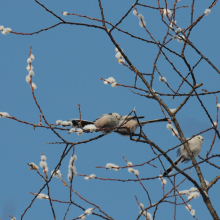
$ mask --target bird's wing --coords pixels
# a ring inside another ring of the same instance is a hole
[[[107,113],[109,114],[103,114],[98,117],[98,118],[93,121],[94,122],[95,122],[101,118],[105,116],[109,116],[113,114],[111,113]]]
[[[68,120],[71,121],[73,126],[74,127],[78,128],[81,127],[80,124],[80,119],[72,119]],[[81,120],[81,124],[83,128],[84,126],[90,124],[94,124],[94,122],[89,121],[85,120]]]

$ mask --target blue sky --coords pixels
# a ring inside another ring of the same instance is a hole
[[[55,123],[57,119],[66,120],[79,117],[77,104],[81,105],[82,118],[93,120],[103,113],[116,112],[123,116],[129,113],[135,108],[138,115],[145,116],[146,120],[164,117],[157,102],[135,95],[126,88],[120,87],[113,88],[109,85],[104,85],[100,78],[114,77],[118,83],[126,85],[134,85],[134,75],[130,70],[116,62],[114,46],[105,32],[101,30],[81,26],[61,25],[53,29],[30,36],[10,34],[6,36],[0,34],[0,77],[0,112],[7,112],[18,119],[37,124],[39,120],[39,111],[32,97],[30,85],[26,83],[25,78],[28,73],[26,69],[30,45],[34,47],[32,51],[36,58],[33,63],[35,75],[32,80],[37,86],[35,94],[47,120],[51,123]],[[8,219],[8,213],[18,219],[34,197],[27,192],[37,193],[44,183],[36,172],[30,170],[26,162],[34,162],[39,165],[41,153],[46,155],[50,173],[59,161],[64,145],[45,145],[45,143],[59,141],[52,131],[42,128],[37,128],[33,130],[32,126],[19,123],[10,119],[0,118],[0,169],[1,177],[0,216],[2,220]],[[134,175],[130,173],[126,169],[116,172],[112,170],[98,169],[94,166],[104,166],[108,163],[114,163],[120,166],[126,166],[122,156],[135,164],[139,164],[149,160],[154,156],[149,145],[130,141],[129,138],[112,133],[98,140],[85,144],[76,146],[75,152],[77,156],[76,167],[78,173],[89,175],[94,172],[97,177],[120,179],[135,179]],[[85,181],[83,177],[75,176],[72,187],[85,198],[95,204],[115,219],[135,219],[140,212],[134,196],[147,207],[149,203],[146,194],[140,184],[131,182],[119,182],[96,180]],[[32,0],[10,0],[1,2],[0,25],[11,28],[14,32],[30,33],[53,25],[59,21]],[[190,39],[199,50],[218,68],[220,46],[218,42],[220,37],[218,3],[211,11],[210,15],[204,17],[192,31]],[[153,63],[158,52],[157,46],[143,42],[118,32],[114,31],[112,35],[136,68],[141,72],[150,73],[153,68]],[[98,1],[60,1],[52,1],[40,1],[52,11],[68,21],[93,24],[84,17],[69,16],[65,17],[59,12],[66,11],[101,19],[98,5]],[[210,122],[196,97],[190,99],[178,114],[177,118],[185,136],[189,137],[211,126]],[[166,128],[166,122],[144,126],[144,130],[148,137],[163,149],[166,150],[180,143]],[[194,73],[197,78],[197,84],[205,83],[198,91],[205,89],[209,91],[219,90],[219,75],[206,61],[202,60],[200,65],[195,69]],[[137,6],[138,12],[144,15],[147,27],[155,38],[161,42],[167,30],[157,10]],[[106,20],[114,24],[124,15],[134,2],[130,0],[113,1],[102,1]],[[48,201],[37,199],[23,219],[53,219]],[[150,40],[149,36],[138,24],[138,18],[131,13],[118,27],[137,36]],[[176,90],[181,81],[162,55],[158,62],[158,67],[162,75],[166,77],[170,86]],[[51,198],[65,201],[69,200],[69,190],[59,180],[54,178],[51,183]],[[160,181],[156,179],[143,182],[150,194],[154,204],[162,197],[162,186]],[[201,196],[190,203],[195,210],[197,219],[211,218]],[[138,168],[141,178],[146,178],[158,175],[163,168],[158,161],[153,161],[157,168],[146,165]],[[182,28],[188,28],[190,20],[190,8],[183,8],[178,10],[176,15],[177,25]],[[216,102],[214,94],[201,97],[214,122],[216,120]],[[173,218],[173,208],[171,204],[161,204],[155,218],[160,220]],[[68,141],[75,142],[88,139],[99,134],[85,134],[81,136],[59,132]],[[201,168],[206,180],[211,181],[219,172],[205,164],[201,164]],[[194,19],[200,16],[211,3],[206,1],[195,2]],[[212,142],[214,131],[203,134],[204,139],[203,150],[201,154],[204,158]],[[185,55],[191,66],[195,65],[199,58],[198,54],[187,45]],[[181,59],[167,53],[172,61],[183,75],[187,75],[188,71]],[[216,210],[220,201],[218,196],[219,190],[216,184],[208,193]],[[57,219],[62,219],[67,209],[67,205],[53,202]],[[166,86],[159,81],[159,76],[156,72],[153,88],[159,92],[166,93],[170,92]],[[183,97],[172,100],[168,97],[161,97],[171,110],[175,108],[183,101]],[[177,219],[193,218],[189,212],[182,206],[177,206]],[[78,208],[73,206],[65,219],[73,219],[84,213]],[[61,171],[66,182],[70,153],[62,162]],[[180,54],[183,44],[173,40],[168,46]],[[86,208],[92,207],[74,195],[72,200]],[[186,181],[178,190],[188,189],[194,185]],[[219,140],[216,140],[212,153],[219,153]],[[178,5],[191,5],[191,1],[178,1]],[[182,93],[190,91],[189,86],[185,85],[181,88]],[[173,151],[168,155],[175,160],[177,153]],[[193,168],[191,178],[199,180]],[[139,79],[136,86],[146,88]],[[167,191],[172,187],[169,182],[165,187]],[[210,161],[219,165],[217,158]],[[168,1],[168,6],[172,7],[173,1]],[[165,166],[169,166],[168,162],[163,159]],[[181,181],[183,177],[178,176],[177,181]],[[91,215],[86,218],[98,219]],[[157,7],[157,1],[151,5]],[[154,210],[148,210],[152,215]],[[181,169],[187,165],[180,165]],[[48,194],[45,189],[43,193]]]

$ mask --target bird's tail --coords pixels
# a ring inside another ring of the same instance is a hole
[[[174,170],[175,169],[172,165],[164,172],[163,177],[170,175]],[[177,166],[182,162],[184,161],[184,157],[181,155],[174,163],[175,166]]]
[[[145,121],[141,121],[140,124],[143,125],[151,123],[160,122],[164,121],[168,121],[170,119],[166,118],[161,118],[163,119],[158,119]]]
[[[78,128],[83,127],[86,125],[90,124],[94,124],[94,122],[89,121],[85,120],[81,120],[81,127],[80,124],[80,119],[70,119],[69,121],[73,122],[72,123],[72,127]]]

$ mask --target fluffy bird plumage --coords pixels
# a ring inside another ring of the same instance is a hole
[[[96,120],[92,121],[82,120],[80,121],[80,119],[72,119],[70,120],[72,123],[74,125],[72,126],[77,128],[87,126],[85,125],[93,124],[99,129],[104,129],[106,130],[101,130],[102,133],[105,134],[113,132],[116,129],[111,129],[111,128],[118,127],[119,125],[120,115],[117,113],[110,113],[108,114],[104,114],[98,117]],[[80,126],[80,122],[81,122],[81,126]],[[110,128],[110,129],[106,129],[109,128]]]
[[[203,139],[203,137],[199,135],[198,135],[189,140],[188,143],[189,147],[192,152],[195,158],[196,157],[200,154],[200,153],[202,149]],[[174,160],[174,165],[177,166],[181,163],[184,162],[186,163],[190,161],[191,159],[189,155],[184,146],[185,145],[181,145],[179,149],[177,150],[177,154],[178,158],[175,162]],[[169,175],[173,172],[175,168],[171,165],[164,173],[163,176],[165,176]],[[188,137],[187,141],[189,139]]]
[[[166,121],[170,120],[167,118],[159,119],[144,121],[139,121],[139,123],[135,117],[126,115],[120,118],[119,126],[122,125],[114,132],[116,132],[121,135],[125,136],[129,136],[133,134],[139,126],[139,124],[140,122],[141,126],[144,126],[146,124],[158,122]],[[144,118],[143,116],[139,116],[138,118]]]

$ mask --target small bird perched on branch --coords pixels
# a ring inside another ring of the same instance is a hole
[[[119,127],[115,132],[116,132],[121,135],[125,136],[129,136],[133,134],[139,126],[139,123],[140,123],[141,126],[144,126],[146,124],[158,122],[166,121],[170,120],[168,118],[156,119],[155,120],[141,121],[140,120],[138,124],[136,117],[125,115],[120,118]],[[143,118],[143,116],[141,116],[137,118]],[[121,124],[121,128],[120,126]]]
[[[83,127],[90,124],[96,125],[97,129],[120,127],[117,129],[107,129],[100,131],[105,134],[113,132],[113,131],[121,135],[125,136],[129,136],[133,134],[139,126],[139,124],[137,120],[137,118],[144,118],[144,116],[137,116],[139,117],[134,116],[130,116],[126,115],[121,117],[116,113],[111,113],[107,114],[102,115],[97,119],[93,121],[82,120],[78,119],[71,119],[70,121],[72,122],[72,126],[78,128]],[[165,121],[166,121],[170,120],[167,118],[162,118],[164,119],[159,119],[144,121],[140,121],[141,126],[150,123]]]
[[[94,124],[97,128],[98,129],[105,129],[100,131],[104,134],[108,134],[114,131],[116,129],[111,129],[112,128],[117,127],[119,126],[120,116],[118,113],[110,113],[108,114],[104,114],[100,116],[100,117],[93,121],[81,120],[80,122],[80,119],[71,119],[70,121],[72,122],[72,126],[78,128],[83,127],[90,124]],[[111,128],[109,129],[106,128]],[[80,124],[81,122],[81,126]]]
[[[198,135],[189,140],[188,143],[189,147],[192,152],[195,158],[196,157],[200,154],[200,153],[202,149],[203,139],[203,137],[199,135]],[[189,155],[184,146],[185,145],[181,145],[177,152],[178,159],[174,162],[175,166],[177,166],[181,163],[184,162],[186,163],[190,161],[191,159]],[[169,175],[173,172],[175,168],[171,165],[164,173],[163,175],[164,177]],[[188,137],[187,141],[189,139]]]

